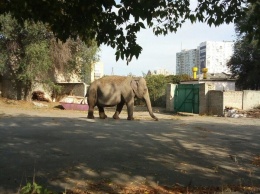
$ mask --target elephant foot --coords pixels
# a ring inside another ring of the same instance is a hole
[[[99,115],[100,119],[106,119],[107,117],[108,116],[104,113],[100,113]]]
[[[134,117],[127,117],[127,120],[134,120]]]
[[[94,116],[92,115],[88,115],[87,118],[90,119],[94,119]]]
[[[113,117],[115,119],[120,119],[118,115],[116,114],[114,114]]]
[[[88,114],[87,118],[90,119],[94,119],[94,111],[93,110],[89,110],[88,113]]]

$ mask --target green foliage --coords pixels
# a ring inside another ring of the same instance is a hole
[[[146,76],[145,79],[146,80],[149,93],[152,105],[155,106],[161,106],[165,107],[166,103],[165,98],[166,84],[167,86],[166,77],[163,75],[148,75],[150,76]]]
[[[22,92],[26,96],[28,96],[33,80],[47,80],[48,77],[46,72],[50,70],[52,64],[51,59],[49,55],[48,32],[41,23],[24,22],[24,26],[19,25],[16,20],[12,19],[11,15],[1,15],[0,20],[2,27],[0,41],[1,67],[0,74],[9,80],[13,81],[13,85],[17,90],[17,99],[21,99]]]
[[[96,54],[99,50],[99,49],[95,41],[91,44],[91,47],[84,43],[85,42],[80,41],[80,42],[78,45],[78,51],[76,55],[76,59],[77,57],[81,59],[79,62],[80,67],[81,71],[81,77],[84,82],[90,84],[90,77],[85,76],[90,74],[93,62],[98,61],[98,57]]]
[[[151,102],[153,106],[158,106],[165,107],[166,105],[166,100],[165,98],[167,82],[168,83],[178,84],[182,81],[186,81],[191,80],[190,76],[185,74],[183,75],[170,75],[166,76],[162,75],[148,75],[144,76],[146,81],[150,96]],[[142,103],[138,100],[136,100],[136,104],[140,104]]]
[[[165,35],[171,32],[176,32],[186,20],[190,20],[192,23],[197,22],[206,22],[210,25],[219,25],[223,23],[229,23],[238,20],[245,15],[246,6],[249,1],[241,0],[235,0],[205,1],[199,0],[194,10],[191,10],[190,0],[174,0],[176,1],[162,0],[159,1],[155,0],[135,0],[131,1],[127,0],[115,1],[116,0],[98,1],[66,1],[54,0],[50,3],[47,1],[34,1],[21,0],[17,1],[5,1],[1,3],[0,10],[0,14],[6,13],[10,13],[17,19],[20,24],[27,20],[32,20],[35,22],[41,21],[47,24],[49,28],[54,32],[55,36],[64,41],[71,37],[76,39],[78,36],[88,44],[94,39],[97,41],[98,45],[105,44],[116,49],[116,59],[125,59],[128,63],[134,57],[138,58],[143,48],[137,44],[136,34],[142,29],[147,27],[152,28],[155,35]],[[255,34],[259,33],[259,25],[252,31],[250,26],[246,29]]]
[[[1,26],[0,37],[0,75],[5,77],[12,81],[15,88],[20,91],[17,94],[17,99],[22,99],[21,95],[24,93],[26,99],[28,96],[30,90],[34,83],[40,83],[47,84],[50,86],[54,86],[51,83],[56,81],[54,73],[58,71],[59,74],[63,74],[66,78],[73,74],[80,75],[83,81],[87,74],[90,74],[91,66],[97,59],[98,47],[94,40],[88,45],[78,38],[76,39],[69,39],[64,43],[54,38],[53,33],[48,30],[49,27],[40,22],[24,21],[22,25],[12,18],[10,14],[6,15],[0,15],[0,22]]]
[[[253,36],[255,29],[256,31],[260,24],[259,8],[260,8],[259,3],[252,3],[249,7],[246,17],[243,18],[236,23],[236,31],[238,35],[237,40],[234,46],[234,53],[229,62],[228,65],[231,71],[233,77],[237,78],[236,85],[241,89],[245,89],[260,90],[260,47],[259,49],[260,41],[260,35],[259,31]],[[253,31],[248,31],[249,26]]]
[[[190,76],[185,74],[183,75],[171,75],[167,76],[161,75],[146,75],[145,78],[149,92],[150,98],[151,100],[152,106],[156,106],[165,107],[166,105],[166,101],[165,97],[166,93],[166,87],[168,83],[178,84],[182,81],[186,81],[191,80]],[[139,100],[135,100],[137,104],[141,104]]]
[[[260,47],[260,5],[259,1],[250,1],[250,3],[246,12],[246,13],[245,17],[243,17],[236,21],[236,32],[237,32],[239,36],[246,36],[249,42],[254,41],[254,45],[255,43],[258,48]]]
[[[244,39],[236,41],[234,49],[234,53],[229,62],[228,65],[231,71],[232,75],[232,76],[237,78],[236,85],[241,89],[246,89],[259,90],[260,88],[260,51],[253,42],[250,43],[245,37]]]
[[[53,192],[49,191],[45,188],[44,188],[36,183],[34,181],[32,185],[29,181],[21,190],[21,194],[53,194]]]
[[[98,61],[98,55],[95,54],[100,50],[95,42],[91,43],[92,46],[89,46],[79,39],[75,40],[71,39],[67,39],[66,43],[59,41],[58,42],[54,40],[51,41],[51,51],[54,65],[57,70],[66,77],[68,82],[72,74],[80,75],[81,80],[89,84],[90,82],[90,73],[94,62]]]
[[[193,79],[189,76],[190,75],[184,74],[180,75],[170,75],[166,77],[167,83],[179,84],[181,81],[188,81]]]
[[[48,45],[48,41],[41,41],[39,42],[31,42],[30,44],[26,45],[24,53],[24,57],[21,62],[20,66],[21,66],[22,70],[20,75],[17,75],[19,79],[24,80],[32,81],[35,80],[46,80],[46,74],[51,68],[52,62],[50,57]]]

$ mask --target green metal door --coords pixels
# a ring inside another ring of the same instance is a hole
[[[199,112],[199,84],[178,84],[175,90],[174,99],[174,111],[177,112],[185,112],[198,114]]]

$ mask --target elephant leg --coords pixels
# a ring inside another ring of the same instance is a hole
[[[86,96],[88,96],[87,100],[89,108],[88,110],[88,114],[87,118],[92,119],[94,119],[94,108],[96,105],[96,98],[94,94],[95,92],[95,90],[91,89]]]
[[[103,107],[99,106],[98,107],[99,111],[99,115],[100,119],[104,119],[107,118],[107,115],[106,115]]]
[[[127,107],[127,109],[128,115],[127,120],[134,120],[133,114],[134,102],[134,98],[132,99],[128,102],[126,103]]]
[[[87,118],[92,119],[94,119],[94,106],[90,106],[89,104],[88,114]]]
[[[90,109],[89,107],[88,114],[87,118],[90,119],[94,119],[95,118],[94,115],[94,108]]]
[[[116,111],[113,116],[114,119],[119,119],[119,114],[120,114],[125,103],[123,100],[117,105],[116,110]]]

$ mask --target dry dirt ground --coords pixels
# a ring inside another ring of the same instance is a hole
[[[100,181],[102,182],[93,183],[91,186],[92,193],[87,190],[73,189],[66,191],[66,194],[75,194],[102,193],[99,188],[112,188],[114,189],[106,192],[107,193],[126,193],[141,194],[170,193],[174,194],[185,193],[217,193],[215,192],[224,193],[238,192],[247,193],[256,193],[260,192],[259,188],[249,187],[242,187],[238,185],[236,186],[229,186],[228,188],[210,187],[184,187],[177,185],[173,187],[169,188],[164,186],[156,186],[152,188],[146,186],[145,184],[136,186],[136,185],[125,186],[108,183]],[[19,101],[0,98],[0,107],[8,109],[9,108],[13,111],[19,110],[19,111],[23,110],[25,112],[30,112],[45,111],[47,115],[49,110],[55,111],[55,114],[59,115],[70,114],[71,111],[66,111],[66,114],[62,109],[59,103],[53,103],[41,102],[37,101],[38,104],[36,106],[33,102]],[[246,113],[248,117],[260,118],[260,108],[255,110],[247,111]],[[137,115],[137,119],[142,117],[142,115],[137,113],[139,109],[140,113],[142,109],[136,107],[135,111],[135,115]],[[254,160],[254,165],[260,166],[260,156]],[[158,108],[154,108],[154,112],[164,112],[164,109]],[[169,113],[165,114],[165,118],[169,118],[173,115]]]
[[[4,106],[21,109],[26,110],[35,110],[39,109],[48,110],[62,110],[64,109],[60,104],[59,102],[53,102],[49,103],[49,102],[38,101],[34,101],[30,102],[21,100],[17,101],[18,100],[12,100],[4,98],[0,98],[0,106]],[[246,111],[241,110],[241,111],[237,112],[246,115],[246,117],[253,118],[260,118],[260,106],[257,107],[257,108]],[[152,109],[155,113],[158,112],[165,112],[165,110],[164,108],[156,107]],[[135,107],[135,112],[139,112],[146,111],[146,107]],[[111,108],[111,111],[114,111],[114,108]]]

